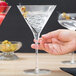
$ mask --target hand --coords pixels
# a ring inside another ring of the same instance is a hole
[[[43,50],[51,54],[58,55],[66,54],[76,50],[76,32],[74,31],[67,30],[61,29],[63,30],[58,30],[50,32],[44,35],[41,35],[43,36],[39,39],[39,43],[40,43],[38,46],[38,47],[39,50]],[[35,48],[35,44],[32,44],[31,46],[34,50]],[[34,42],[36,41],[35,39]]]

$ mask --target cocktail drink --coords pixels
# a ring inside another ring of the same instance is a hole
[[[50,71],[45,69],[39,69],[38,64],[38,40],[41,32],[48,20],[54,10],[56,6],[57,5],[19,5],[17,6],[24,18],[26,22],[30,28],[33,34],[36,41],[35,43],[36,45],[36,50],[35,48],[36,54],[36,68],[34,69],[25,70],[25,73],[32,74],[46,74],[50,73]]]
[[[0,12],[0,27],[2,23],[6,16],[8,12],[11,7],[12,6],[0,6],[0,8],[6,8],[4,11]]]
[[[58,22],[64,27],[68,28],[70,30],[74,30],[75,32],[76,28],[76,13],[67,13],[66,16],[67,14],[66,18],[62,17],[60,17],[64,14],[60,14],[59,17]]]
[[[4,0],[0,0],[0,27],[2,23],[6,16],[8,12],[11,7],[12,6],[8,6],[8,2],[7,4]]]
[[[76,13],[61,13],[60,15],[59,13],[58,21],[62,26],[68,28],[70,30],[71,30],[75,31],[76,29]],[[72,60],[70,61],[63,61],[63,63],[70,64],[76,64],[76,61],[74,59],[74,52],[72,52]]]

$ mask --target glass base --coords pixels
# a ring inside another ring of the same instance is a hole
[[[50,70],[44,69],[39,69],[39,71],[37,73],[35,69],[28,69],[30,70],[25,70],[23,71],[27,74],[34,75],[36,74],[41,75],[50,74],[52,72]]]
[[[20,58],[13,53],[15,52],[3,52],[2,56],[1,54],[0,56],[0,60],[16,60]]]
[[[76,61],[62,61],[63,64],[76,64]]]

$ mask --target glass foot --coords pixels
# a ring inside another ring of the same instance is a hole
[[[20,58],[17,56],[12,52],[7,52],[9,53],[5,52],[1,55],[0,56],[0,60],[16,60]]]
[[[76,61],[62,61],[63,64],[76,64]]]
[[[27,74],[33,75],[36,74],[41,75],[50,74],[52,72],[50,70],[44,69],[39,69],[39,71],[37,73],[35,69],[28,69],[30,70],[25,70],[23,71]]]

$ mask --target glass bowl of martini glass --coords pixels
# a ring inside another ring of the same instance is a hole
[[[25,73],[30,74],[39,74],[37,75],[42,74],[46,74],[50,73],[50,70],[44,69],[39,69],[38,62],[38,41],[40,34],[48,20],[56,7],[56,5],[19,5],[17,6],[21,13],[24,19],[28,25],[32,32],[35,40],[36,40],[35,45],[36,43],[36,50],[35,48],[36,56],[36,65],[35,69],[29,69],[24,71]]]
[[[7,14],[11,7],[12,6],[0,6],[0,27],[3,22]]]
[[[60,13],[58,19],[59,24],[68,29],[71,30],[75,31],[76,29],[76,13],[68,13],[62,12],[64,13]],[[74,52],[72,52],[72,59],[68,61],[64,61],[61,63],[70,64],[76,64],[76,62],[74,58]]]
[[[0,41],[0,50],[2,53],[0,56],[0,60],[14,60],[18,59],[18,56],[15,55],[14,52],[20,49],[22,45],[22,43],[18,41],[13,41],[3,40],[5,41]]]

